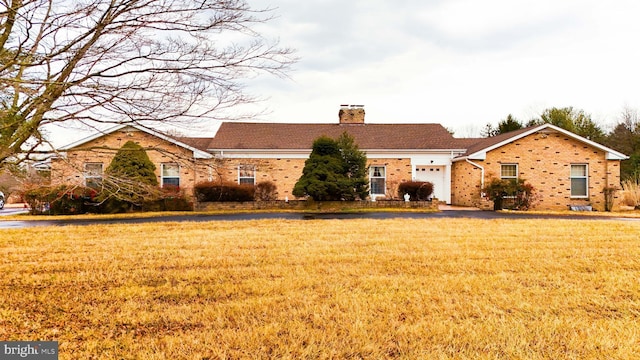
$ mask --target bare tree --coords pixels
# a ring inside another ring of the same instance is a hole
[[[116,123],[157,121],[162,122],[188,119],[219,118],[225,115],[224,109],[255,100],[244,91],[245,80],[261,73],[283,76],[294,61],[292,51],[266,39],[253,30],[252,26],[269,20],[271,10],[252,10],[244,0],[0,0],[0,162],[4,162],[20,153],[31,151],[47,140],[42,131],[44,124],[78,122],[92,126],[104,122]]]
[[[637,110],[626,106],[621,113],[618,122],[605,140],[606,145],[629,156],[630,158],[621,162],[621,178],[624,180],[629,180],[637,182],[640,178],[640,116]]]
[[[619,125],[620,123],[627,129],[632,132],[640,133],[640,115],[637,110],[630,107],[624,107],[620,115]]]

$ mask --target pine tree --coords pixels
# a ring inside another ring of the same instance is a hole
[[[345,168],[345,173],[346,179],[341,185],[342,199],[347,200],[366,199],[369,192],[367,171],[368,171],[366,154],[360,150],[353,137],[345,132],[336,140],[341,153]]]
[[[155,173],[156,168],[149,158],[144,148],[132,141],[127,141],[118,151],[112,160],[106,171],[109,176],[131,180],[146,185],[159,185]]]
[[[118,151],[107,168],[104,175],[101,192],[97,200],[103,203],[104,212],[118,212],[127,211],[141,207],[144,202],[157,199],[161,194],[157,178],[155,172],[156,167],[149,158],[144,148],[132,141],[127,141]]]
[[[314,141],[309,159],[306,160],[302,175],[294,187],[292,194],[297,197],[308,196],[317,201],[329,201],[365,199],[368,194],[368,182],[367,178],[366,155],[359,150],[352,137],[345,132],[336,140],[323,136],[318,138]]]

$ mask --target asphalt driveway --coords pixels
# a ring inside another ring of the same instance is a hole
[[[574,215],[560,215],[538,214],[519,212],[473,211],[453,209],[430,213],[408,212],[377,212],[355,213],[286,213],[276,212],[203,215],[199,214],[189,215],[173,215],[149,218],[95,219],[49,220],[21,221],[17,220],[0,221],[0,229],[7,228],[22,228],[42,226],[55,226],[109,224],[132,224],[162,222],[182,222],[186,221],[197,222],[220,221],[239,221],[273,219],[302,220],[314,220],[337,219],[343,220],[356,219],[423,219],[450,218],[497,219],[565,219],[590,221],[605,220],[640,221],[640,218],[627,218],[591,215],[587,216],[578,214]]]

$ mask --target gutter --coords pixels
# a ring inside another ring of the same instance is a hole
[[[470,164],[480,169],[481,171],[481,197],[485,197],[485,193],[483,191],[485,184],[485,169],[480,165],[471,161],[467,158],[465,158],[465,161]]]

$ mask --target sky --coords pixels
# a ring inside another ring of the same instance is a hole
[[[582,0],[365,0],[340,1],[336,0],[247,0],[252,7],[273,7],[276,18],[256,29],[269,38],[279,38],[280,45],[295,48],[300,59],[287,79],[263,77],[253,83],[250,91],[268,98],[259,105],[269,111],[258,120],[278,122],[337,122],[340,104],[365,105],[367,123],[439,123],[454,131],[456,136],[477,136],[488,122],[495,125],[510,114],[525,122],[540,115],[545,108],[570,106],[583,110],[605,128],[615,123],[625,107],[636,109],[640,106],[640,47],[636,44],[640,31],[640,2],[623,0],[602,1]]]
[[[248,92],[264,99],[255,110],[266,112],[255,121],[303,123],[337,122],[340,104],[365,105],[367,123],[441,123],[459,137],[478,137],[486,124],[495,125],[510,114],[524,122],[539,116],[545,108],[570,106],[582,110],[607,130],[615,124],[624,108],[640,109],[640,51],[636,40],[640,32],[640,2],[636,0],[595,1],[591,0],[332,0],[246,0],[252,8],[273,8],[274,19],[254,28],[267,39],[278,39],[281,46],[294,48],[299,59],[287,78],[261,76],[248,83]],[[213,136],[216,126],[206,126],[191,136]],[[65,144],[88,134],[75,133],[63,136]]]

